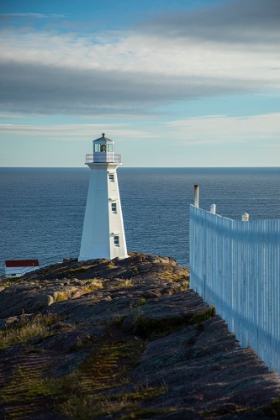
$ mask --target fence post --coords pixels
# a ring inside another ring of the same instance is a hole
[[[194,185],[194,207],[199,208],[199,185]]]
[[[210,207],[210,213],[215,214],[216,214],[216,204],[212,204]]]
[[[249,214],[247,213],[243,213],[242,216],[242,221],[249,221]]]

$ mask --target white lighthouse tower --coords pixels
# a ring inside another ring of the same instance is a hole
[[[128,257],[127,252],[121,205],[116,168],[121,165],[121,155],[114,154],[114,141],[106,138],[104,132],[101,137],[93,141],[93,155],[86,155],[86,163],[91,170],[86,207],[80,252],[79,261],[99,258],[114,259],[116,256],[122,259]]]

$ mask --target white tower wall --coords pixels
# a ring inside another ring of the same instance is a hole
[[[116,172],[117,165],[113,168],[112,163],[109,167],[107,180],[108,184],[108,198],[109,196],[108,205],[109,222],[110,244],[110,260],[116,257],[123,258],[128,258],[125,234],[124,227],[121,204],[118,183],[117,170]],[[117,236],[119,239],[119,246],[115,246],[114,239]],[[109,175],[114,175],[114,181],[110,181]],[[111,206],[115,204],[116,211]]]
[[[100,258],[114,259],[115,257],[124,258],[128,257],[127,252],[125,236],[121,206],[116,168],[120,165],[117,163],[87,163],[91,170],[86,207],[79,261]]]

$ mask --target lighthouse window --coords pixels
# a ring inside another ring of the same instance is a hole
[[[114,244],[115,246],[119,246],[119,236],[114,236]]]
[[[106,145],[102,144],[104,145],[101,145],[100,151],[102,152],[106,152]]]
[[[113,203],[111,204],[112,212],[117,213],[117,207],[116,203]]]
[[[112,182],[114,182],[114,174],[109,174],[109,180]]]
[[[95,144],[94,147],[94,152],[100,152],[100,144]]]
[[[108,148],[108,152],[113,152],[113,145],[110,145],[109,143]]]

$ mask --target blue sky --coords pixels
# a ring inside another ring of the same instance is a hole
[[[137,2],[133,0],[47,1],[10,0],[0,3],[0,166],[13,166],[76,167],[84,165],[84,154],[91,153],[92,141],[105,132],[106,136],[115,140],[115,151],[121,153],[124,166],[169,166],[174,167],[235,166],[279,166],[280,152],[280,0],[158,0]]]

